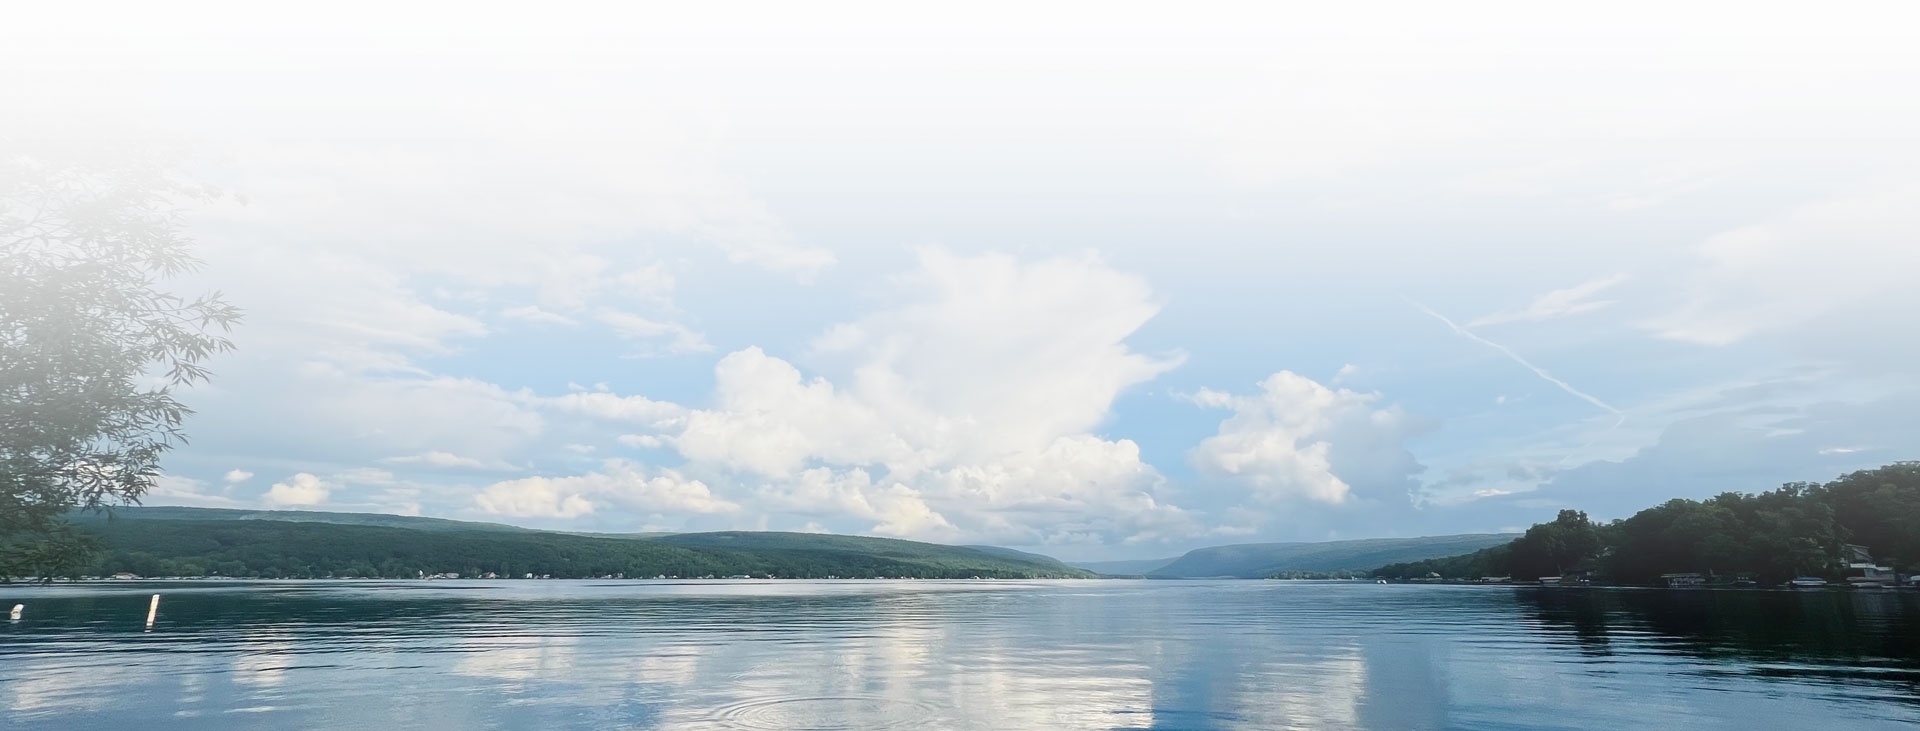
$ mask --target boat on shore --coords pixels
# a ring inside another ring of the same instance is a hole
[[[1865,546],[1848,544],[1844,548],[1844,556],[1839,563],[1845,574],[1847,588],[1862,590],[1878,590],[1887,588],[1898,583],[1898,574],[1890,567],[1879,565]]]
[[[1789,587],[1796,589],[1822,589],[1827,587],[1828,583],[1825,579],[1814,577],[1798,577],[1788,582]]]

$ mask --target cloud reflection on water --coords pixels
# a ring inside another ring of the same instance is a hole
[[[20,728],[410,728],[615,728],[683,731],[726,728],[1185,729],[1423,729],[1549,725],[1588,729],[1671,724],[1845,721],[1860,729],[1920,719],[1920,702],[1862,653],[1908,641],[1898,619],[1920,615],[1911,597],[1866,601],[1835,595],[1823,626],[1792,638],[1816,662],[1822,642],[1848,642],[1802,674],[1764,656],[1727,655],[1718,637],[1762,636],[1779,610],[1692,615],[1683,600],[1656,594],[1550,596],[1514,590],[1261,582],[872,583],[619,584],[517,583],[433,586],[287,585],[176,596],[164,625],[150,635],[122,629],[101,617],[120,609],[77,588],[45,591],[39,623],[0,634],[0,702]],[[1783,596],[1806,612],[1824,606],[1819,599]],[[1713,620],[1710,631],[1688,629],[1703,616]]]

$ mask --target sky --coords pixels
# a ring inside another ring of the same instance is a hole
[[[893,4],[332,4],[299,14],[248,3],[170,5],[74,2],[16,9],[0,31],[0,145],[45,158],[162,152],[221,195],[182,209],[206,267],[170,287],[221,291],[248,314],[211,382],[183,396],[198,413],[146,504],[403,513],[584,531],[798,530],[1003,545],[1083,560],[1166,556],[1210,544],[1514,531],[1571,507],[1610,520],[1673,498],[1759,490],[1920,457],[1920,120],[1920,11],[1907,4],[1612,3],[1578,11],[1520,3],[1194,3],[1181,5],[972,3],[936,11]]]

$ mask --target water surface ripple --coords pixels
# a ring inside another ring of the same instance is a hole
[[[1904,728],[1920,721],[1920,595],[1897,593],[1574,590],[1274,581],[437,582],[112,582],[45,587],[0,586],[0,604],[26,603],[26,618],[0,626],[0,727],[27,729],[296,729],[301,728],[520,729],[1322,729]],[[165,595],[156,627],[142,627],[148,595]]]

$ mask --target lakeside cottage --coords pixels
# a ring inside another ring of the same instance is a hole
[[[1849,586],[1856,588],[1878,588],[1897,584],[1897,578],[1892,568],[1878,565],[1864,545],[1845,544],[1843,548],[1838,568],[1843,569]]]
[[[1697,573],[1688,572],[1684,573],[1668,573],[1661,576],[1663,585],[1670,588],[1696,587],[1704,585],[1707,581],[1704,575]]]

